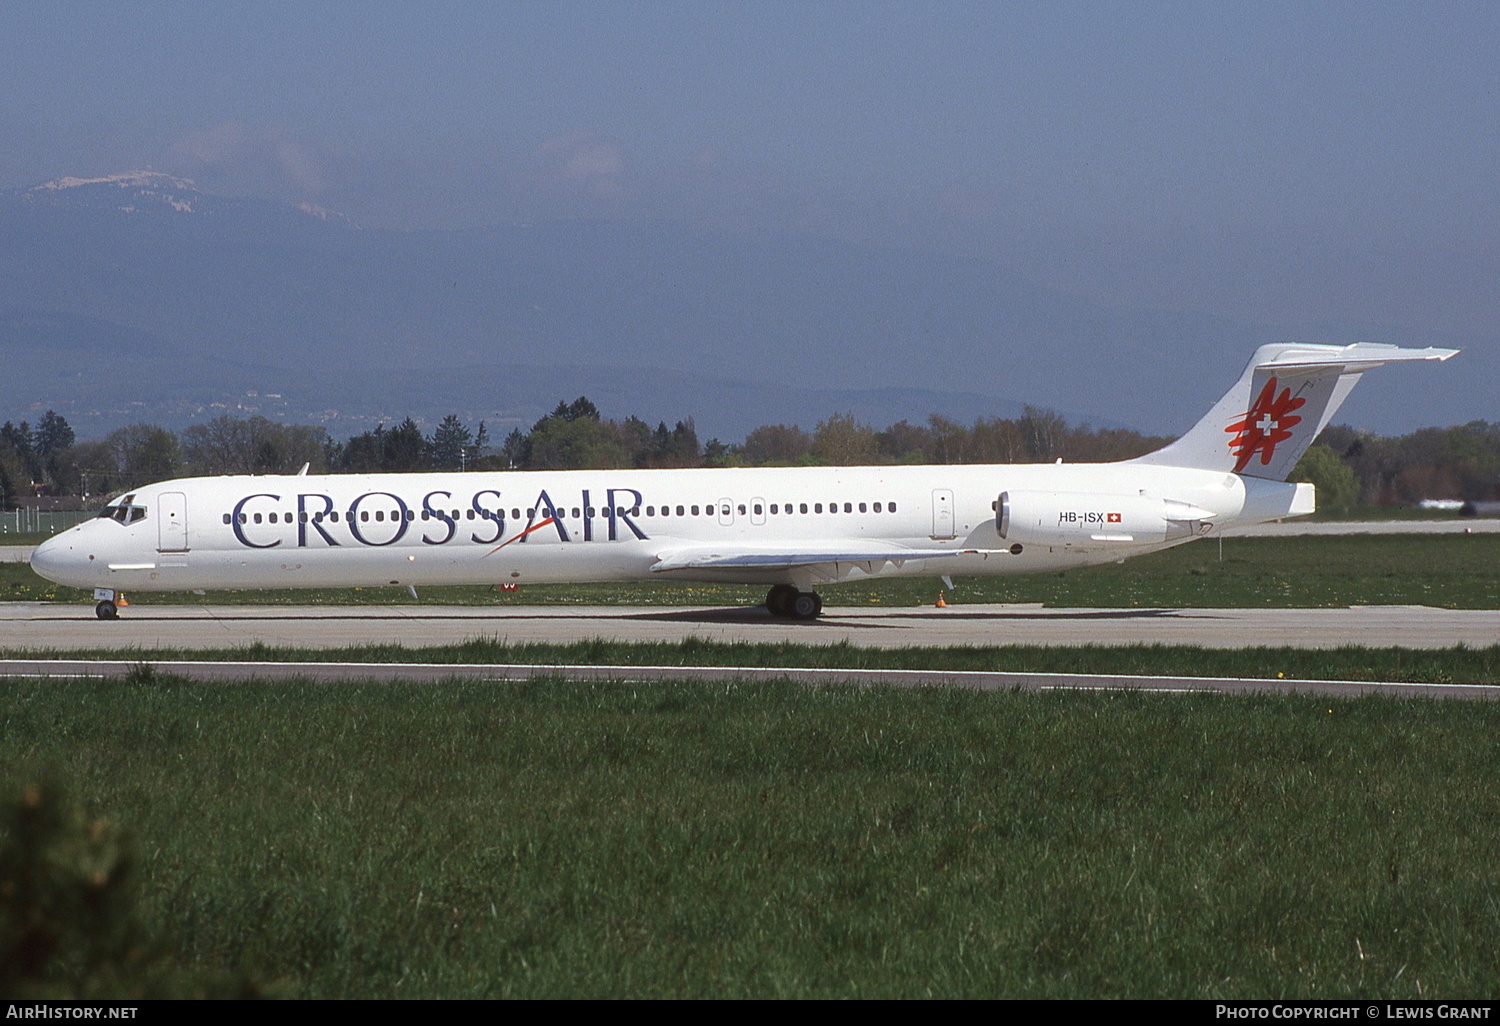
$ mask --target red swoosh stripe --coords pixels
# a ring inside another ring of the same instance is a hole
[[[531,533],[546,526],[553,524],[555,518],[548,517],[517,535],[503,542],[485,554],[485,559],[489,555],[493,554],[508,545],[525,537]]]

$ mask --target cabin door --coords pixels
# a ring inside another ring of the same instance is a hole
[[[188,552],[187,523],[187,507],[185,494],[180,492],[170,492],[159,495],[156,502],[159,537],[159,552]]]
[[[933,539],[950,539],[955,537],[954,497],[952,489],[935,489],[932,494]]]

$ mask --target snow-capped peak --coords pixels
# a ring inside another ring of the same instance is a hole
[[[121,188],[148,188],[159,189],[166,188],[182,191],[197,192],[197,185],[193,180],[175,177],[164,173],[137,170],[93,178],[65,177],[32,187],[29,192],[56,191],[90,185],[111,185]]]

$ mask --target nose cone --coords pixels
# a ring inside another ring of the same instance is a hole
[[[31,568],[41,576],[56,583],[68,585],[87,586],[91,583],[83,577],[87,558],[77,550],[72,537],[73,531],[45,540],[33,550],[30,559]]]

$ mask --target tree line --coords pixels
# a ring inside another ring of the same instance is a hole
[[[119,428],[101,439],[79,441],[63,417],[50,410],[35,424],[6,422],[0,429],[0,506],[9,507],[28,495],[106,496],[154,481],[198,475],[294,473],[306,464],[311,474],[474,470],[1013,463],[1114,461],[1145,454],[1170,440],[1125,429],[1076,426],[1050,411],[1026,406],[1018,418],[981,418],[967,425],[934,414],[918,425],[904,420],[878,430],[848,414],[833,414],[809,431],[793,424],[757,426],[740,442],[700,441],[691,418],[652,427],[640,418],[606,419],[589,399],[563,401],[525,430],[517,426],[496,443],[483,420],[473,428],[449,414],[427,435],[411,417],[337,441],[321,426],[279,424],[259,416],[241,418],[227,415],[175,432],[148,423]],[[1477,421],[1461,426],[1425,429],[1388,439],[1340,425],[1330,426],[1299,464],[1293,478],[1317,484],[1321,508],[1408,504],[1427,498],[1492,500],[1500,477],[1500,424]]]

